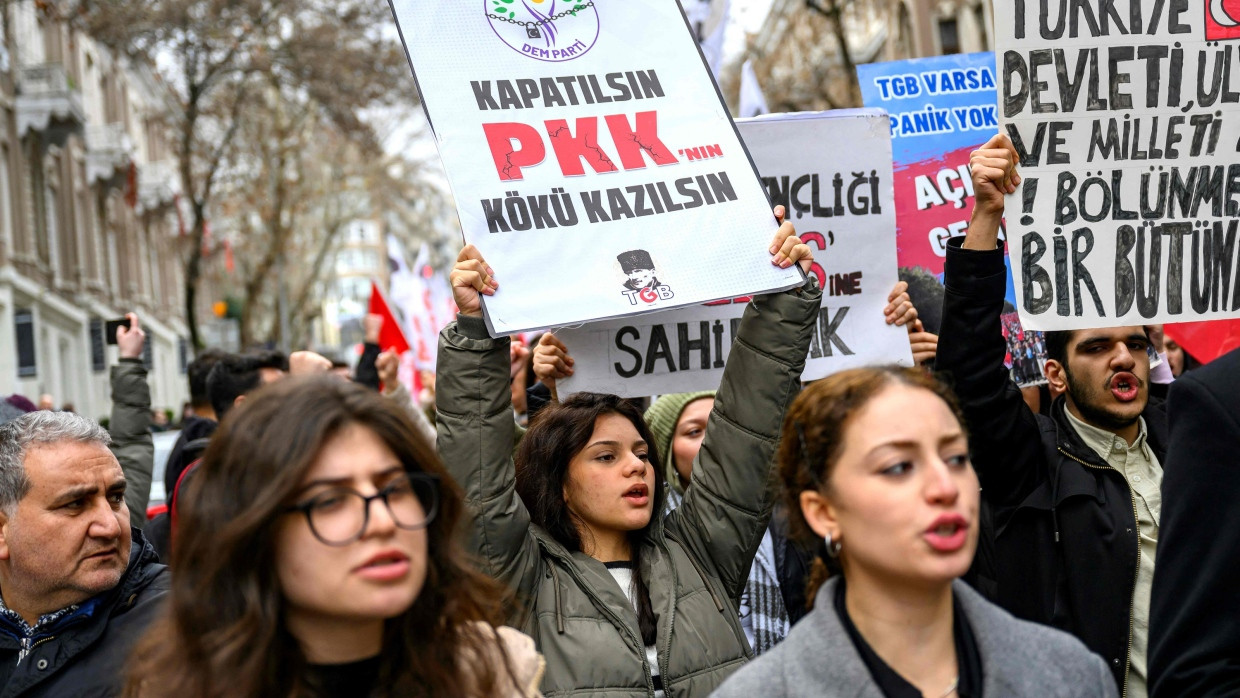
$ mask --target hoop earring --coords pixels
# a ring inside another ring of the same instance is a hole
[[[842,541],[833,541],[832,536],[828,533],[825,538],[824,543],[824,549],[829,557],[837,559],[842,548]]]

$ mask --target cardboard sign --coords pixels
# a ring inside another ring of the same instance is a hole
[[[501,289],[483,302],[488,328],[496,335],[640,313],[796,286],[803,280],[799,270],[773,268],[764,252],[777,229],[764,193],[678,4],[667,0],[630,0],[623,3],[567,0],[473,0],[469,1],[389,0],[454,194],[466,242],[476,245],[495,272]]]
[[[947,239],[965,234],[973,205],[974,194],[969,169],[969,155],[999,130],[995,100],[996,85],[994,53],[984,52],[858,65],[858,77],[865,106],[888,110],[891,125],[899,266],[922,267],[939,276],[943,271]]]
[[[847,110],[834,112],[766,116],[737,122],[773,203],[784,205],[802,240],[814,248],[815,264],[812,270],[824,290],[823,303],[803,378],[810,381],[846,368],[875,363],[913,364],[906,329],[886,325],[883,314],[888,294],[897,281],[890,144],[885,113],[877,110]],[[563,394],[582,390],[640,396],[717,388],[747,300],[733,301],[556,331],[575,360],[575,376],[561,382]]]
[[[1008,240],[1021,317],[1026,329],[1058,330],[1240,317],[1240,247],[1235,243],[1240,215],[1240,49],[1232,42],[1240,25],[1240,5],[1230,0],[1119,1],[1100,3],[1017,0],[995,4],[1000,120],[1021,154],[1023,184],[1007,201]]]

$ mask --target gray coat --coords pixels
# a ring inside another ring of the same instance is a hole
[[[1017,619],[986,600],[963,583],[957,581],[952,586],[975,636],[983,668],[983,695],[987,698],[1115,698],[1118,694],[1114,680],[1104,661],[1071,635],[1052,628]],[[712,694],[712,698],[835,698],[879,698],[883,696],[839,620],[832,602],[838,580],[829,580],[818,593],[813,611],[794,627],[785,641],[736,673]]]

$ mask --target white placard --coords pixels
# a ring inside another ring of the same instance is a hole
[[[1240,7],[1230,0],[1115,0],[1101,3],[1017,0],[995,3],[1000,122],[1021,153],[1023,184],[1007,201],[1007,232],[1021,319],[1026,329],[1058,330],[1240,317],[1240,246],[1236,242],[1240,203],[1240,60]]]
[[[777,229],[761,186],[677,3],[673,0],[629,0],[622,2],[543,0],[390,0],[452,188],[466,241],[477,246],[497,274],[499,293],[484,299],[485,318],[493,335],[637,314],[800,284],[799,271],[773,268],[763,251]]]
[[[842,369],[883,362],[913,365],[906,329],[886,325],[882,311],[897,280],[895,216],[893,198],[890,132],[886,113],[881,110],[848,110],[832,112],[773,115],[736,122],[774,204],[784,204],[802,239],[815,249],[814,271],[824,289],[823,303],[803,378],[811,381]],[[583,390],[637,396],[717,388],[744,306],[743,302],[685,308],[627,320],[599,323],[557,331],[575,361],[574,376],[562,382],[561,394]]]

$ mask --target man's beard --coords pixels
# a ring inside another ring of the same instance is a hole
[[[1077,382],[1065,365],[1067,392],[1086,423],[1111,431],[1117,431],[1136,423],[1140,415],[1130,417],[1112,412],[1102,406],[1103,400],[1099,398],[1109,393],[1110,380],[1100,392],[1093,386]],[[1145,383],[1137,377],[1138,392]]]

